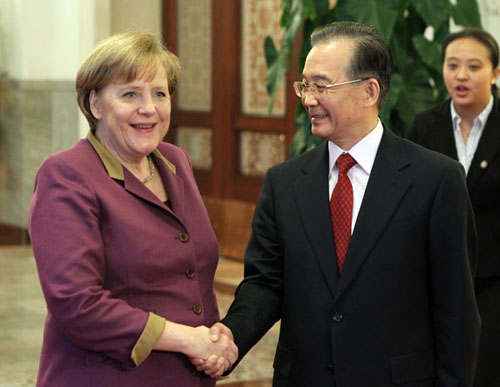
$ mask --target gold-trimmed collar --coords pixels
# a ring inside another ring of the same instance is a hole
[[[124,181],[123,167],[121,163],[113,157],[111,153],[103,146],[91,130],[88,131],[87,137],[90,143],[96,152],[103,163],[108,173],[111,178]],[[171,171],[175,174],[176,172],[176,167],[162,155],[158,149],[153,150],[153,155],[164,162]]]

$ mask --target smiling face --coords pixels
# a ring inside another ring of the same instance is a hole
[[[134,163],[139,162],[146,156],[155,150],[166,134],[170,123],[171,102],[168,87],[168,80],[164,72],[159,70],[152,80],[138,79],[129,83],[113,83],[109,84],[97,93],[93,91],[90,96],[90,105],[93,116],[98,120],[97,124],[96,133],[103,145],[116,157],[123,163]]]
[[[447,46],[443,66],[443,77],[449,94],[458,112],[465,109],[474,111],[474,114],[478,114],[487,104],[491,96],[491,87],[496,81],[499,75],[499,69],[494,69],[490,58],[490,54],[486,46],[474,39],[470,38],[461,38],[453,41]]]
[[[376,125],[377,119],[376,104],[367,111],[365,98],[369,80],[340,86],[330,89],[319,97],[315,99],[308,91],[302,98],[302,102],[311,120],[313,135],[334,142],[344,150],[348,150],[371,130]],[[339,39],[326,43],[318,44],[313,47],[307,56],[303,72],[303,83],[315,83],[324,85],[351,81],[347,74],[348,67],[354,50],[354,43],[345,39]]]

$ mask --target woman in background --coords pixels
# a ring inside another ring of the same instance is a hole
[[[193,175],[191,165],[185,152],[173,145],[162,142],[170,123],[171,97],[176,87],[179,65],[177,57],[167,50],[159,40],[146,33],[132,32],[113,36],[105,40],[86,58],[77,75],[76,86],[78,103],[90,126],[89,134],[69,149],[51,156],[45,160],[37,174],[29,219],[29,229],[40,280],[48,310],[45,327],[37,385],[45,386],[215,386],[215,380],[196,371],[188,359],[218,356],[219,374],[236,358],[237,347],[226,336],[220,344],[209,341],[209,328],[219,318],[213,283],[218,257],[218,245]]]
[[[488,32],[478,29],[468,29],[451,35],[444,40],[442,48],[442,69],[444,79],[450,98],[438,106],[417,116],[407,133],[407,138],[428,148],[445,154],[461,162],[467,174],[467,184],[475,215],[478,234],[479,251],[475,282],[476,297],[482,321],[482,333],[479,348],[475,387],[500,387],[500,104],[496,94],[496,82],[500,74],[499,66],[499,48],[497,42]]]

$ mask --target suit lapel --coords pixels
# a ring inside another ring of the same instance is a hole
[[[450,157],[458,161],[458,156],[455,141],[453,130],[453,125],[451,119],[451,115],[450,100],[448,99],[434,110],[434,114],[437,116],[437,120],[440,124],[431,129],[433,136],[433,141],[436,145],[431,148]]]
[[[498,153],[500,146],[500,127],[497,125],[500,120],[500,106],[498,99],[495,97],[493,108],[488,118],[479,142],[467,175],[467,185],[470,193],[473,191],[474,187],[482,175],[487,171],[487,167]]]
[[[411,184],[411,180],[399,171],[407,165],[408,161],[399,141],[392,133],[385,129],[370,176],[351,240],[342,273],[339,280],[335,295],[335,302],[352,281],[373,249]]]
[[[312,248],[314,256],[318,262],[323,274],[325,280],[333,296],[337,285],[337,280],[338,276],[336,262],[336,257],[334,248],[328,194],[328,148],[326,142],[314,150],[315,154],[302,169],[304,177],[296,182],[294,186],[294,192],[298,209],[304,228],[306,236]]]

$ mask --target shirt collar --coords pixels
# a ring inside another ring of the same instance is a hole
[[[474,120],[473,125],[479,123],[479,127],[482,129],[484,126],[491,111],[492,111],[494,99],[492,95],[488,103],[482,111],[478,114]],[[454,130],[458,130],[461,119],[454,107],[453,100],[450,100],[451,112],[451,116]]]
[[[370,174],[372,169],[377,152],[379,146],[383,135],[383,126],[379,118],[377,124],[374,129],[370,132],[350,149],[348,153],[355,159],[357,164],[368,174]],[[342,153],[346,153],[339,146],[328,140],[329,160],[329,171],[331,172],[335,165],[337,159]]]
[[[98,139],[90,129],[87,135],[88,140],[96,152],[103,163],[106,169],[108,174],[111,178],[124,181],[123,167],[121,163],[113,157],[109,151],[102,145]],[[155,149],[152,154],[157,158],[163,161],[171,171],[175,174],[176,172],[176,167],[162,155],[158,149]]]

